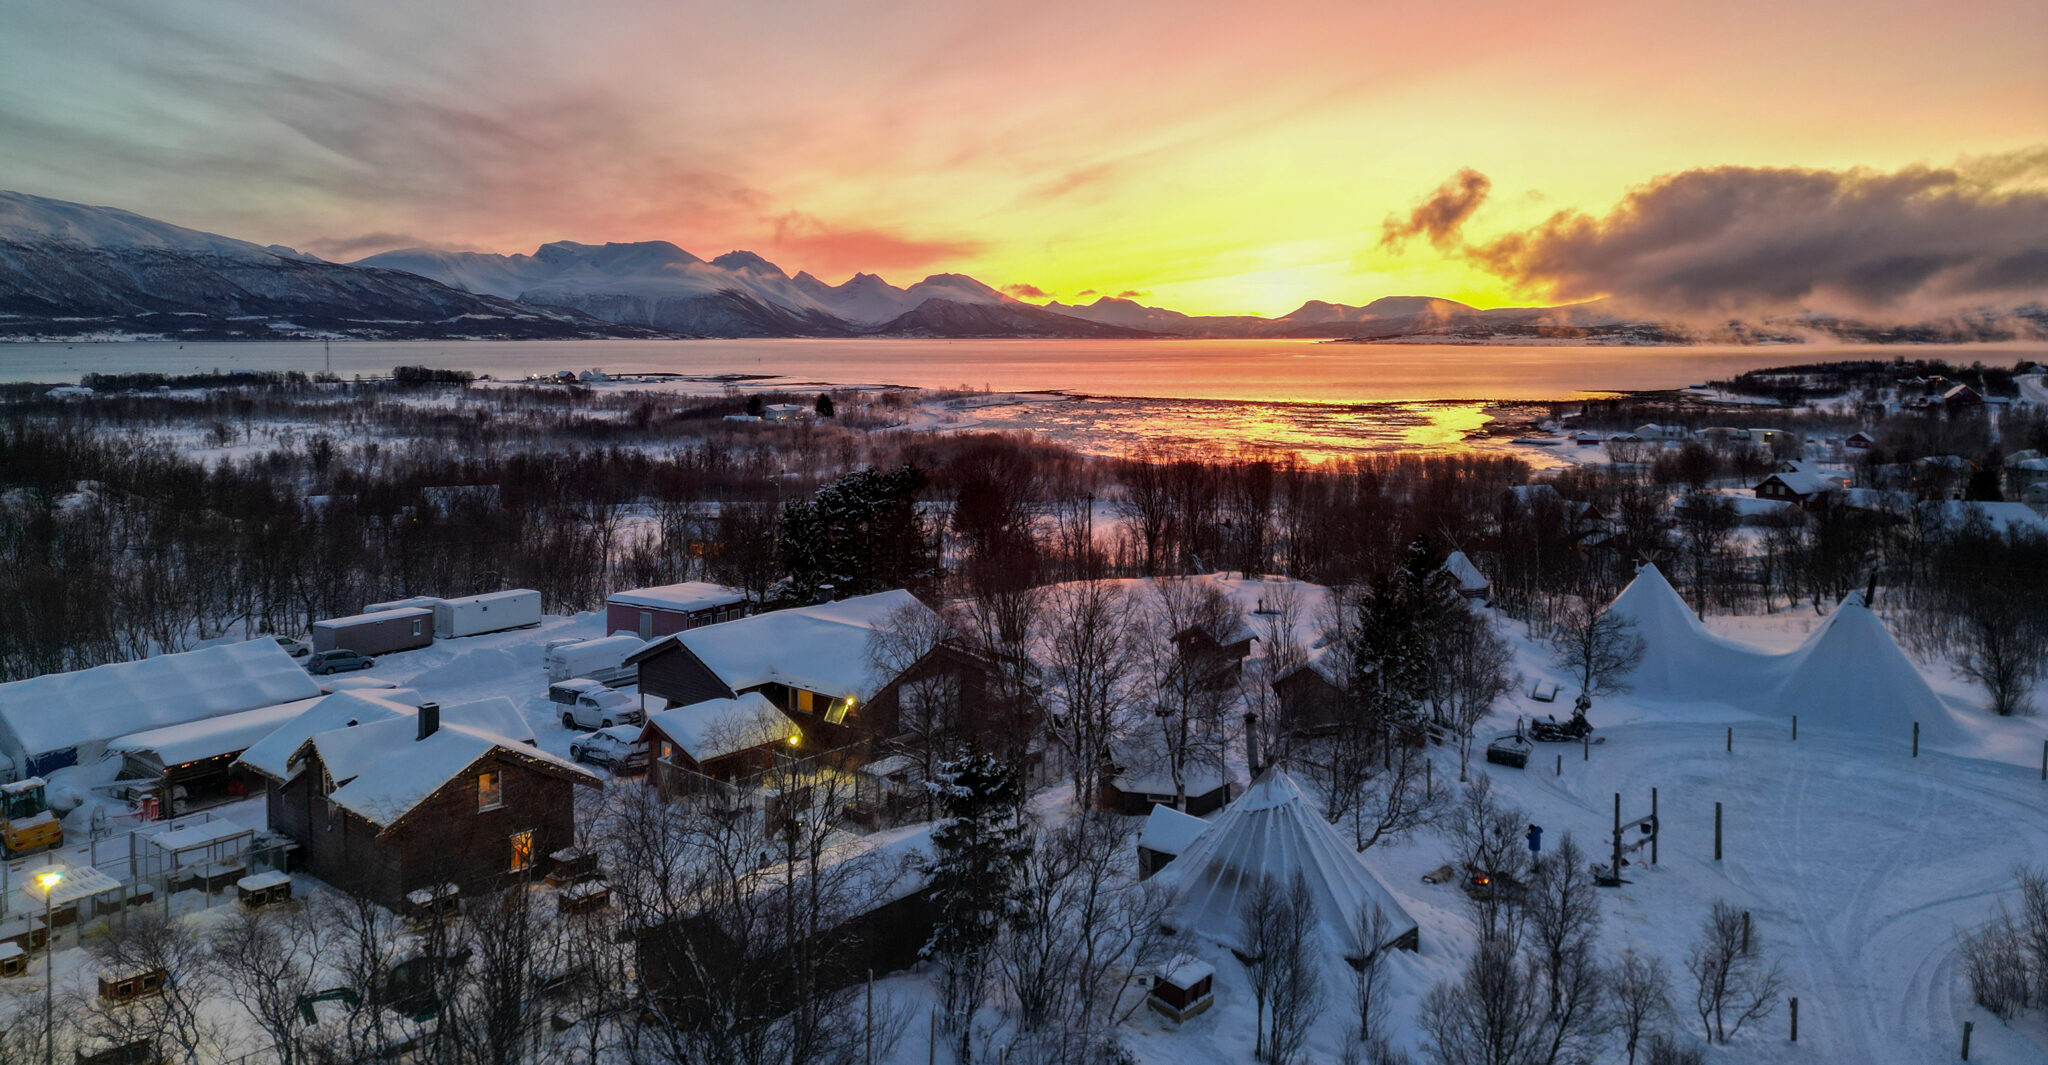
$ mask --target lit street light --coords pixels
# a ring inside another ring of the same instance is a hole
[[[44,1065],[53,1065],[54,1055],[54,1041],[53,1000],[55,977],[55,945],[51,937],[54,894],[64,878],[64,871],[55,868],[36,874],[35,881],[45,894],[44,946],[46,967],[45,1020],[45,1048]]]

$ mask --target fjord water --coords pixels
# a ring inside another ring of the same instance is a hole
[[[2009,364],[2018,357],[2041,357],[2044,345],[1853,346],[1849,345],[1642,347],[1542,345],[1333,344],[1310,341],[1194,340],[1056,340],[778,339],[760,340],[507,342],[334,342],[331,366],[340,375],[383,375],[399,364],[464,369],[501,378],[596,368],[615,373],[658,371],[691,375],[775,375],[792,384],[882,384],[1005,391],[1058,390],[1104,396],[1287,403],[1353,404],[1465,399],[1519,400],[1564,399],[1598,392],[1672,388],[1724,378],[1755,368],[1837,359],[1929,356],[1965,363],[1976,360]],[[322,370],[329,358],[319,342],[0,344],[0,380],[61,382],[95,371],[185,373],[200,370]]]

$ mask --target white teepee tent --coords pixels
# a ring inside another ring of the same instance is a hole
[[[1361,957],[1357,924],[1365,907],[1374,907],[1389,917],[1391,932],[1388,942],[1414,949],[1418,925],[1286,772],[1276,767],[1267,769],[1245,794],[1229,805],[1206,831],[1154,878],[1177,893],[1172,920],[1176,927],[1231,945],[1238,945],[1242,934],[1241,902],[1263,875],[1270,874],[1286,885],[1299,872],[1315,899],[1324,938],[1345,957]]]
[[[1788,674],[1775,692],[1770,708],[1783,715],[1799,714],[1803,723],[1893,737],[1903,742],[1918,721],[1925,742],[1942,743],[1962,739],[1950,713],[1874,612],[1864,605],[1860,593],[1852,593],[1801,647],[1786,657],[1792,660]]]
[[[1773,654],[1712,634],[1654,565],[1645,563],[1628,586],[1611,602],[1608,611],[1631,620],[1646,646],[1642,663],[1630,678],[1637,695],[1750,702],[1782,678],[1786,656]]]

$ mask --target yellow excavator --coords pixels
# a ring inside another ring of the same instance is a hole
[[[0,844],[4,844],[5,854],[12,855],[56,847],[62,844],[63,834],[61,822],[49,808],[46,797],[46,782],[41,777],[32,777],[14,783],[0,784]]]

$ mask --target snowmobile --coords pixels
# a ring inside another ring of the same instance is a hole
[[[1590,700],[1582,694],[1574,706],[1572,715],[1568,721],[1560,723],[1552,715],[1530,720],[1527,731],[1530,738],[1540,742],[1577,742],[1591,735],[1593,729],[1586,717],[1586,712],[1590,707]]]

